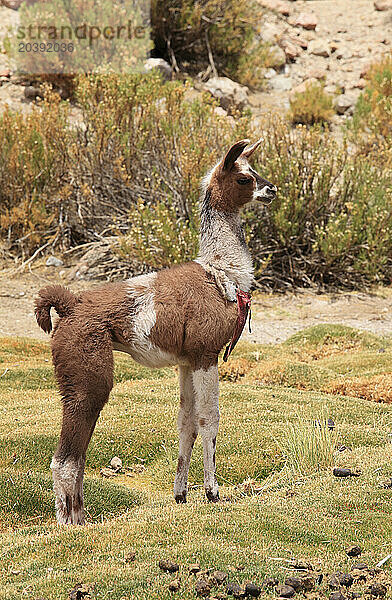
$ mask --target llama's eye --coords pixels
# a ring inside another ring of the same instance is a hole
[[[241,185],[245,185],[249,183],[250,183],[251,179],[247,178],[239,178],[241,179],[237,179],[237,183],[239,183]]]

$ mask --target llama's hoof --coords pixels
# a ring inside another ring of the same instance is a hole
[[[206,496],[208,501],[214,503],[219,502],[220,500],[219,491],[214,492],[211,490],[206,490]]]
[[[185,491],[183,492],[175,495],[175,500],[177,504],[183,504],[187,502],[186,496],[186,492]]]

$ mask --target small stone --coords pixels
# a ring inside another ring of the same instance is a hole
[[[167,572],[171,573],[178,572],[179,570],[179,565],[175,563],[168,559],[163,559],[159,561],[159,568],[164,571]]]
[[[103,467],[100,471],[101,476],[108,478],[116,477],[119,474],[111,468],[109,467]]]
[[[369,587],[369,591],[372,597],[385,597],[386,593],[387,593],[387,589],[385,585],[381,583],[374,583]]]
[[[24,89],[24,94],[25,98],[31,100],[35,100],[38,98],[43,99],[43,94],[39,88],[32,86],[26,86]]]
[[[121,471],[122,467],[122,459],[116,456],[112,458],[110,462],[110,466],[113,470],[117,472]]]
[[[285,54],[286,58],[290,61],[294,61],[300,55],[302,51],[300,46],[294,42],[291,38],[282,38],[280,42],[280,46],[281,46]]]
[[[342,478],[349,477],[356,477],[360,476],[360,473],[356,472],[354,472],[350,469],[346,468],[334,468],[333,471],[333,475],[336,477]]]
[[[353,94],[348,93],[344,93],[337,97],[334,102],[334,106],[337,113],[341,115],[345,114],[347,112],[353,111],[357,100],[357,96]]]
[[[276,587],[276,591],[278,595],[279,596],[283,598],[290,598],[294,596],[295,594],[295,590],[292,586],[281,584]]]
[[[199,573],[201,570],[201,568],[199,564],[198,563],[194,563],[194,564],[189,565],[189,572],[193,574]]]
[[[228,577],[228,573],[223,571],[214,571],[212,575],[217,584],[220,585],[224,583],[227,579]]]
[[[365,563],[357,563],[352,566],[352,570],[368,570],[369,568],[367,564]]]
[[[236,583],[231,582],[227,584],[226,589],[226,593],[227,595],[231,595],[236,598],[241,598],[245,597],[245,591],[241,586]]]
[[[11,570],[11,574],[17,576],[15,575],[19,575],[21,571],[16,569],[12,569],[14,570]]]
[[[285,75],[280,74],[270,80],[270,85],[274,90],[279,91],[287,91],[291,90],[292,86],[292,80],[290,77],[286,77]]]
[[[289,96],[290,100],[293,101],[298,93],[299,94],[305,93],[309,86],[310,87],[311,87],[315,85],[319,86],[320,85],[317,79],[313,78],[309,78],[304,81],[292,89]]]
[[[233,108],[240,110],[244,109],[248,103],[248,88],[233,81],[227,77],[213,77],[206,82],[203,87],[207,91],[216,99],[217,99],[224,110],[229,111]]]
[[[350,557],[356,557],[360,556],[362,552],[362,548],[359,546],[354,545],[346,549],[346,554]]]
[[[328,428],[329,430],[333,430],[335,427],[335,423],[331,417],[329,417],[328,420]]]
[[[315,30],[317,26],[318,22],[316,15],[312,13],[302,12],[297,18],[295,22],[295,26],[300,26],[305,29],[308,30]]]
[[[316,39],[311,41],[310,41],[308,45],[308,53],[318,56],[324,57],[328,58],[330,55],[330,48],[328,42],[324,40]]]
[[[250,582],[246,584],[245,589],[245,594],[246,596],[255,597],[259,597],[261,593],[261,587],[256,584]]]
[[[286,55],[283,49],[279,45],[274,45],[269,48],[269,66],[278,70],[284,66],[286,62]]]
[[[64,265],[63,261],[54,256],[49,256],[46,261],[46,266],[50,266],[59,267]]]
[[[177,592],[180,588],[180,581],[177,579],[173,579],[169,584],[169,591],[173,592]]]
[[[204,579],[200,579],[196,581],[195,585],[195,589],[196,593],[198,596],[207,597],[209,594],[211,590],[210,586],[207,581],[203,580]]]
[[[267,588],[272,588],[279,584],[278,579],[274,578],[266,578],[263,582],[263,587],[269,589]]]
[[[301,579],[297,577],[292,576],[285,579],[285,585],[293,587],[296,592],[300,591],[303,587],[303,584]]]
[[[384,11],[391,10],[392,8],[392,0],[375,0],[374,2],[374,6],[375,10],[380,11]]]
[[[351,599],[354,600],[355,600],[361,597],[363,595],[359,592],[353,592],[352,590],[351,595]]]
[[[136,559],[136,552],[133,552],[133,551],[129,553],[128,554],[125,558],[125,562],[128,563],[134,562]]]
[[[276,76],[277,74],[277,73],[274,68],[268,68],[265,72],[264,74],[264,78],[268,80]]]
[[[329,587],[336,590],[340,588],[340,586],[350,587],[353,583],[353,577],[351,574],[339,572],[337,572],[330,575],[328,582]]]
[[[303,575],[301,578],[302,586],[302,590],[307,591],[311,591],[314,589],[316,581],[315,582],[315,577],[311,575]]]
[[[172,76],[172,70],[170,65],[164,59],[160,58],[149,58],[144,64],[144,72],[148,72],[156,69],[162,76],[166,80],[170,80]]]
[[[346,596],[339,590],[334,592],[330,595],[330,600],[346,600]]]
[[[69,600],[81,600],[85,599],[86,600],[92,597],[91,596],[92,589],[89,585],[85,584],[78,584],[70,591],[69,596]]]

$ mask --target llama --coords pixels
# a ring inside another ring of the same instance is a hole
[[[57,520],[63,524],[84,524],[83,481],[86,451],[101,410],[107,401],[113,385],[113,349],[130,354],[133,359],[146,366],[158,368],[177,364],[179,368],[180,404],[178,419],[179,439],[179,455],[173,493],[178,504],[186,502],[188,473],[192,449],[199,432],[202,437],[205,493],[209,502],[218,502],[219,495],[215,463],[215,455],[219,421],[218,392],[218,354],[230,342],[225,355],[225,360],[241,333],[246,317],[253,277],[252,259],[246,245],[240,219],[240,208],[256,199],[268,205],[276,195],[277,187],[258,175],[247,162],[262,140],[249,147],[249,140],[241,140],[232,145],[224,157],[203,180],[199,254],[196,260],[156,272],[138,276],[124,282],[108,284],[76,295],[60,285],[52,285],[41,289],[35,303],[35,312],[38,325],[49,334],[52,329],[50,310],[54,307],[59,317],[52,334],[51,345],[54,368],[62,398],[63,416],[60,439],[51,463]]]

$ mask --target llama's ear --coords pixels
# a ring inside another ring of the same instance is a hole
[[[245,139],[237,142],[231,146],[226,155],[223,161],[223,167],[222,165],[223,170],[230,170],[233,166],[238,157],[242,154],[245,148],[249,143],[249,139]]]
[[[243,154],[247,159],[251,157],[251,156],[260,145],[263,140],[261,137],[260,139],[251,146],[244,151],[243,150]]]

